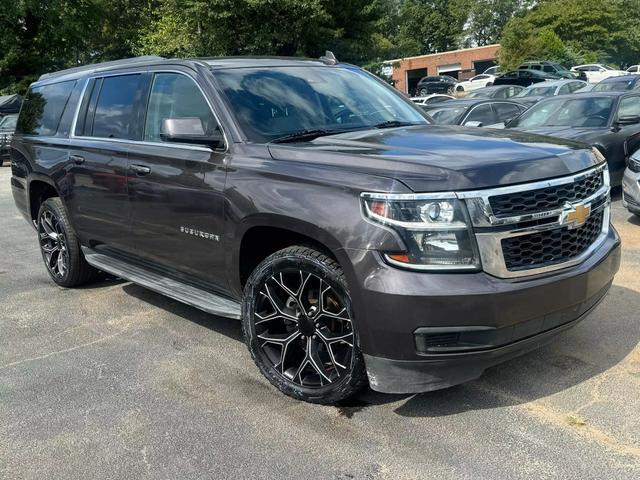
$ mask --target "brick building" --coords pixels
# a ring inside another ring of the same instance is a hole
[[[395,84],[396,88],[406,93],[412,93],[421,77],[444,74],[463,80],[480,73],[496,64],[497,53],[501,45],[495,44],[488,46],[469,48],[439,53],[386,61]]]

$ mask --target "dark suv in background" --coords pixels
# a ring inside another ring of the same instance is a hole
[[[586,73],[581,71],[573,72],[570,70],[557,63],[548,61],[529,61],[522,64],[517,68],[520,70],[532,70],[541,71],[559,78],[570,79],[579,79],[587,82],[587,77]]]
[[[417,96],[422,97],[430,94],[439,93],[451,95],[455,94],[455,89],[458,82],[455,78],[445,75],[439,75],[439,76],[423,77],[419,82],[416,89]]]
[[[357,67],[338,63],[329,56],[320,60],[275,58],[233,58],[182,60],[147,57],[68,70],[44,76],[29,89],[11,146],[13,195],[19,211],[34,227],[47,271],[58,286],[75,287],[95,280],[102,270],[214,314],[241,319],[245,341],[258,368],[280,391],[302,400],[327,404],[346,398],[367,384],[381,392],[408,393],[439,389],[479,377],[487,367],[534,348],[584,318],[607,293],[620,262],[619,238],[609,221],[609,177],[604,157],[584,144],[521,133],[430,125],[427,115],[387,84]]]

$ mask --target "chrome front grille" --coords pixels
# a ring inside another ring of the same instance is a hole
[[[594,171],[578,179],[574,182],[536,189],[498,195],[490,197],[490,206],[495,216],[501,218],[528,213],[542,212],[563,207],[567,202],[572,203],[589,197],[599,190],[603,185],[604,179],[601,171]]]
[[[458,193],[458,197],[465,199],[473,223],[483,268],[488,273],[501,278],[511,278],[547,272],[569,267],[581,263],[604,241],[609,229],[610,188],[608,171],[605,163],[584,172],[562,178],[509,187]]]
[[[565,262],[582,254],[589,248],[602,232],[602,225],[604,214],[602,210],[589,217],[581,227],[573,229],[565,227],[550,229],[527,235],[505,238],[501,240],[506,269],[510,271],[524,270],[549,266]]]

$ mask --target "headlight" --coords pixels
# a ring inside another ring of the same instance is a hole
[[[636,172],[640,172],[640,151],[630,157],[628,161],[628,166],[631,171]]]
[[[385,259],[392,264],[407,268],[423,270],[478,270],[480,266],[478,251],[470,224],[468,212],[464,203],[454,197],[434,195],[401,195],[370,193],[362,193],[363,211],[367,218],[394,229],[402,238],[406,246],[406,252],[384,252]]]

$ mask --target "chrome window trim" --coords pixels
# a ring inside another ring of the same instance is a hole
[[[94,141],[103,141],[121,143],[127,143],[137,145],[160,146],[179,149],[200,151],[204,152],[224,154],[228,152],[230,144],[225,130],[211,102],[195,78],[191,75],[182,71],[162,68],[157,70],[151,70],[147,69],[143,70],[121,72],[105,74],[93,74],[88,76],[84,79],[85,83],[83,87],[73,119],[69,137],[71,140],[76,139]],[[142,140],[118,139],[102,137],[86,136],[75,136],[75,129],[81,106],[85,96],[88,84],[92,79],[109,77],[142,74],[146,73],[171,73],[183,75],[189,78],[197,87],[203,96],[221,130],[225,142],[225,146],[224,150],[217,150],[207,147],[183,144],[173,144],[169,142],[154,142]]]

